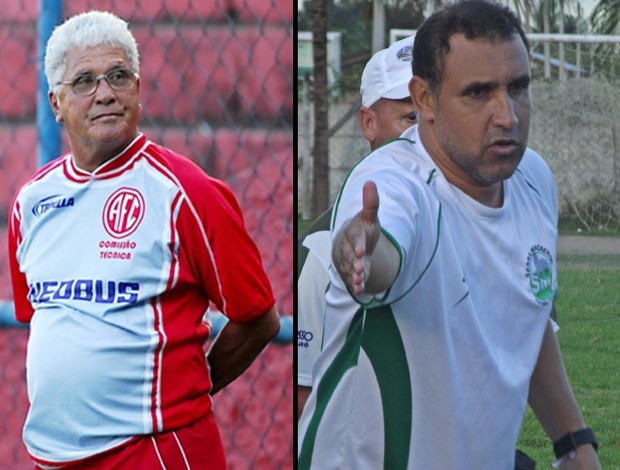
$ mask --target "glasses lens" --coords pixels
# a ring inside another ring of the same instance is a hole
[[[128,87],[131,83],[131,74],[128,70],[124,69],[116,69],[118,70],[113,70],[107,73],[106,77],[109,84],[113,89],[123,89]]]
[[[95,76],[91,74],[84,74],[76,78],[71,85],[74,92],[79,95],[92,93],[96,87],[97,82]]]
[[[92,74],[83,74],[74,79],[71,86],[75,94],[80,95],[88,95],[94,93],[100,80],[105,78],[110,87],[116,90],[124,89],[130,86],[132,82],[132,73],[126,69],[115,69],[117,70],[112,70],[103,76],[97,77]]]

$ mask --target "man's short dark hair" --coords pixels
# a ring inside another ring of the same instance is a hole
[[[529,43],[519,19],[512,10],[504,6],[484,0],[462,0],[450,4],[430,16],[423,24],[416,33],[414,42],[412,70],[413,74],[425,79],[433,93],[438,93],[443,76],[445,58],[450,50],[450,38],[456,34],[463,34],[468,40],[481,39],[492,41],[511,41],[516,33],[520,36],[529,54]]]

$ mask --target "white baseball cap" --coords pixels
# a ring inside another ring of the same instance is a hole
[[[367,63],[362,74],[360,92],[362,96],[362,106],[369,107],[381,98],[396,99],[402,99],[410,96],[408,86],[412,76],[412,52],[414,35],[393,43],[387,48],[376,52]]]

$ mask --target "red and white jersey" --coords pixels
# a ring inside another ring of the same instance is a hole
[[[28,396],[31,404],[24,430],[24,440],[33,460],[45,464],[59,464],[80,460],[123,444],[136,435],[156,433],[187,425],[205,414],[211,407],[211,380],[202,347],[211,330],[203,317],[211,302],[233,322],[249,322],[269,310],[276,303],[258,251],[244,225],[241,211],[232,192],[221,182],[210,177],[188,159],[151,142],[141,133],[123,152],[90,173],[77,168],[70,153],[42,167],[17,193],[10,214],[9,247],[16,318],[31,325],[27,359]]]

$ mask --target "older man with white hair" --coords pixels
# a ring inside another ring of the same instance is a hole
[[[50,105],[67,134],[70,151],[43,167],[20,188],[12,205],[9,229],[10,263],[16,318],[30,324],[27,363],[29,410],[23,433],[25,445],[37,469],[109,470],[164,469],[225,470],[224,447],[214,415],[212,396],[239,376],[278,332],[279,323],[274,297],[257,249],[244,226],[241,210],[229,187],[207,175],[189,159],[147,139],[137,128],[141,111],[138,47],[125,21],[109,12],[91,11],[74,16],[55,29],[45,50]],[[203,318],[211,303],[229,319],[205,355],[203,349],[212,327]]]

